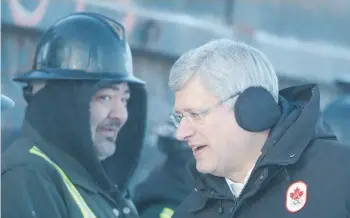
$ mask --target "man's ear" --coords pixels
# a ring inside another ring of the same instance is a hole
[[[37,81],[39,82],[34,82],[30,84],[32,87],[32,94],[34,95],[46,86],[47,82],[45,81]]]
[[[37,82],[32,82],[28,83],[24,88],[23,86],[23,96],[28,104],[33,96],[34,95],[46,86],[47,82],[45,81],[41,81]]]

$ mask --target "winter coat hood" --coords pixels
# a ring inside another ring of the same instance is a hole
[[[131,91],[131,97],[127,107],[129,115],[128,119],[118,135],[116,143],[116,151],[114,155],[101,162],[98,159],[93,147],[90,125],[90,104],[92,97],[98,90],[112,84],[105,82],[58,81],[50,82],[31,99],[26,110],[25,117],[25,123],[23,127],[23,134],[30,138],[31,134],[26,131],[26,126],[29,125],[37,131],[45,141],[51,145],[69,155],[83,166],[99,184],[106,191],[113,189],[117,184],[121,189],[125,188],[136,167],[142,146],[144,135],[146,112],[146,94],[144,88],[134,85],[130,85]],[[38,144],[38,147],[45,152],[48,149]]]

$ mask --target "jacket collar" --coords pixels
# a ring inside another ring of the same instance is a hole
[[[187,169],[194,180],[195,182],[195,191],[199,193],[209,200],[209,198],[224,199],[233,200],[233,197],[227,184],[225,178],[221,177],[214,176],[209,174],[203,174],[199,172],[196,168],[196,164],[194,159],[192,159],[188,162],[187,167]]]
[[[280,103],[283,113],[283,114],[279,121],[271,131],[270,135],[262,150],[262,155],[258,161],[258,166],[267,165],[279,165],[284,166],[294,164],[299,160],[301,156],[312,140],[316,137],[315,132],[319,118],[320,112],[320,97],[319,88],[314,84],[288,88],[280,91]]]

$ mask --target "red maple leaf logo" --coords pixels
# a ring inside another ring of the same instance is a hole
[[[294,191],[290,193],[290,197],[294,200],[298,200],[303,196],[304,192],[299,189],[299,188],[298,186],[295,190],[294,188]]]

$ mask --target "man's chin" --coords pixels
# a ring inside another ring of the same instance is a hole
[[[200,173],[205,174],[211,174],[213,171],[209,165],[207,164],[209,163],[203,163],[203,161],[199,160],[201,161],[196,161],[196,168]]]
[[[116,145],[115,142],[105,141],[107,142],[100,143],[97,148],[99,160],[103,160],[111,156],[115,153],[116,149]]]

